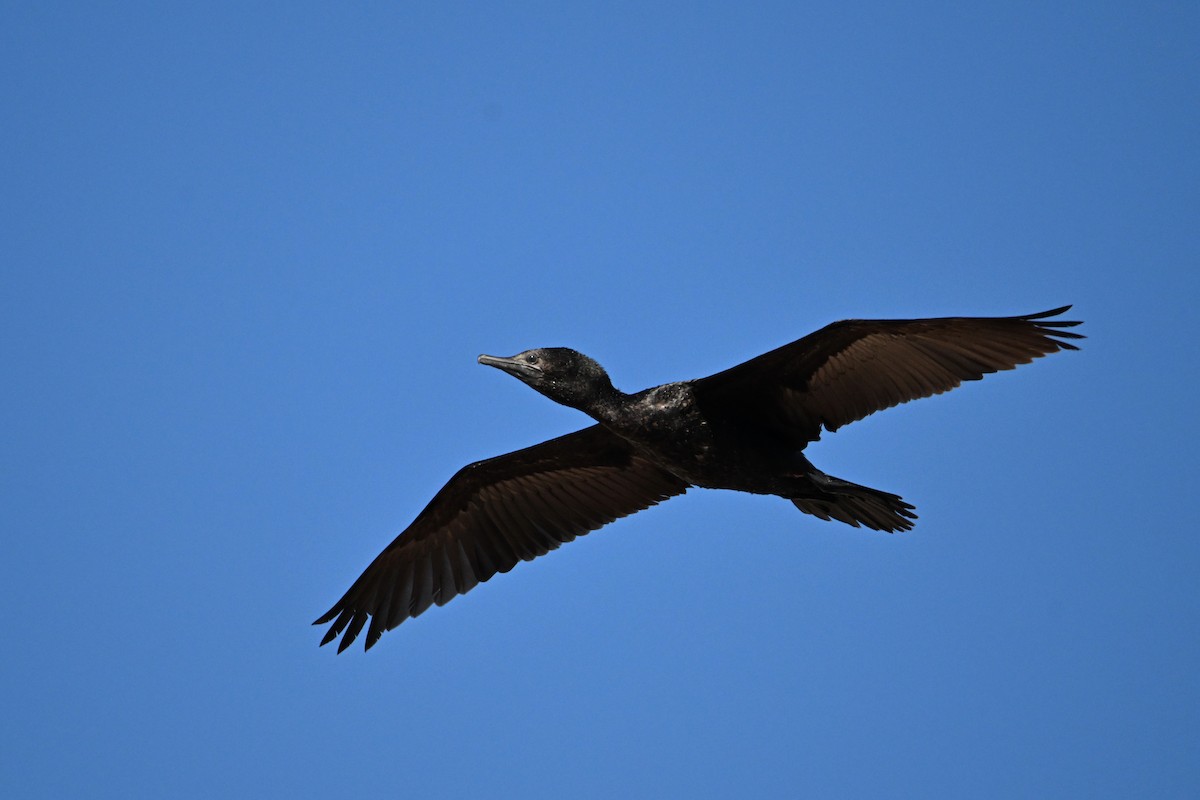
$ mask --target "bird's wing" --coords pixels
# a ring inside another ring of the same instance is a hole
[[[365,648],[369,649],[384,632],[425,611],[433,604],[442,605],[499,572],[508,572],[520,560],[530,560],[605,524],[686,491],[688,484],[633,452],[628,442],[598,425],[518,451],[468,465],[455,474],[411,524],[370,565],[331,610],[313,624],[333,623],[320,644],[325,645],[345,630],[338,648],[339,653],[352,643],[370,618]]]
[[[798,447],[818,439],[822,428],[830,431],[897,404],[951,390],[967,380],[978,380],[985,374],[1008,369],[1061,349],[1078,349],[1067,340],[1083,338],[1080,334],[1063,330],[1081,323],[1053,318],[1070,309],[1070,305],[1044,312],[1014,317],[978,318],[960,317],[905,320],[847,320],[834,323],[799,340],[692,384],[705,414],[747,420]]]

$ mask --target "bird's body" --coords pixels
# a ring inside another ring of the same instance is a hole
[[[672,474],[694,487],[791,497],[815,470],[800,451],[752,428],[736,418],[704,413],[693,381],[660,385],[629,396],[627,401],[594,411],[591,415],[607,429],[629,442],[637,452],[662,465]]]
[[[527,351],[511,358],[480,356],[479,362],[502,369],[557,402],[584,411],[597,424],[523,450],[472,464],[459,471],[408,527],[375,560],[336,605],[314,624],[332,623],[321,644],[343,634],[339,652],[347,647],[370,620],[367,649],[386,631],[492,577],[609,522],[696,487],[778,495],[819,518],[891,532],[911,529],[916,518],[913,507],[897,496],[826,475],[811,464],[802,451],[821,434],[885,408],[948,389],[1061,349],[1077,349],[1064,339],[1083,338],[1063,329],[1080,323],[1047,319],[1068,309],[1014,317],[842,321],[708,378],[664,384],[629,395],[617,390],[599,363],[571,349],[549,348]]]
[[[648,458],[668,466],[671,472],[692,485],[711,488],[709,477],[715,468],[732,464],[728,456],[723,460],[717,429],[701,414],[694,391],[688,382],[676,382],[651,388],[631,395],[626,403],[617,403],[592,411],[591,415],[606,428],[625,439]]]

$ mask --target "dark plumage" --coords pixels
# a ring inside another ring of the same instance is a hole
[[[567,348],[536,349],[508,358],[480,356],[479,362],[505,370],[556,402],[582,410],[599,422],[583,430],[462,468],[436,495],[414,521],[370,565],[331,610],[313,624],[333,623],[321,641],[322,646],[342,634],[339,653],[351,644],[370,620],[365,646],[368,650],[386,630],[470,590],[477,584],[590,531],[697,486],[778,495],[818,518],[889,532],[911,529],[915,509],[898,496],[825,475],[804,457],[802,450],[820,435],[890,406],[935,394],[1062,349],[1078,349],[1067,340],[1084,337],[1066,330],[1079,322],[1053,319],[1071,306],[1017,317],[842,321],[727,370],[703,379],[666,384],[633,394],[617,391],[598,362]]]

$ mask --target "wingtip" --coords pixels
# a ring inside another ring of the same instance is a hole
[[[1073,340],[1086,339],[1086,335],[1072,331],[1062,330],[1066,328],[1072,328],[1082,324],[1082,320],[1049,319],[1069,311],[1073,306],[1069,304],[1051,310],[1027,315],[1017,318],[1026,322],[1032,322],[1040,332],[1050,338],[1060,350],[1079,350],[1079,347],[1065,340]]]

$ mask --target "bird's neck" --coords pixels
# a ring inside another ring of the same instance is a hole
[[[632,400],[632,397],[609,385],[597,391],[589,392],[588,396],[570,404],[600,422],[608,422],[620,416],[622,412]]]

